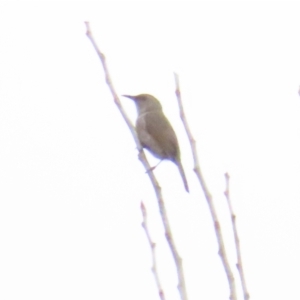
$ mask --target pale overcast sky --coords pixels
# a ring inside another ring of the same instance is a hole
[[[155,171],[162,188],[176,244],[183,261],[189,299],[221,300],[229,298],[228,284],[220,259],[209,210],[194,173],[190,147],[180,119],[174,89],[173,71],[180,75],[183,101],[190,126],[197,143],[201,167],[213,196],[222,224],[231,265],[234,271],[239,296],[242,295],[238,276],[229,215],[223,194],[225,186],[224,173],[229,172],[231,179],[231,194],[239,231],[246,279],[251,299],[299,299],[300,241],[300,99],[298,92],[300,81],[300,2],[127,2],[0,2],[0,298],[4,300],[19,299],[73,299],[117,299],[148,300],[159,299],[151,269],[150,250],[141,223],[140,200],[144,201],[148,211],[149,225],[153,240],[157,244],[158,266],[166,298],[178,300],[177,278],[172,258],[165,239],[157,204],[150,182],[137,156],[137,151],[131,135],[114,102],[105,82],[102,66],[85,32],[84,21],[88,21],[100,48],[105,54],[118,95],[148,93],[158,97],[179,138],[183,162],[191,192],[186,194],[176,168],[171,162],[163,162]],[[131,119],[135,122],[136,114],[134,105],[129,99],[120,98]],[[148,155],[151,165],[158,162]]]

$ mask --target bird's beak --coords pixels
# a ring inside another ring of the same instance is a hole
[[[121,95],[124,97],[131,98],[129,99],[135,100],[135,96],[125,95]]]

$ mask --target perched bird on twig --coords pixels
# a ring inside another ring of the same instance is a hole
[[[189,192],[189,188],[181,161],[178,141],[175,133],[170,123],[164,114],[160,102],[154,97],[148,94],[143,94],[135,96],[125,95],[122,96],[132,99],[135,103],[137,108],[138,116],[136,123],[136,129],[138,137],[142,146],[147,149],[156,157],[162,160],[166,159],[170,160],[176,164],[178,168],[184,184],[186,191]]]

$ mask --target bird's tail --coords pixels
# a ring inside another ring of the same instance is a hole
[[[177,165],[181,176],[184,184],[185,189],[189,194],[189,189],[187,181],[183,167],[181,163],[181,161],[177,161],[176,163]]]

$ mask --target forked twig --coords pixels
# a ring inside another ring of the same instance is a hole
[[[182,101],[178,75],[174,72],[176,89],[175,91],[177,98],[179,107],[180,115],[182,121],[189,139],[191,147],[193,157],[194,161],[194,171],[200,183],[206,199],[211,215],[212,219],[214,223],[215,232],[217,239],[219,247],[219,254],[225,270],[227,277],[229,285],[230,291],[230,300],[237,300],[235,282],[232,270],[231,270],[230,266],[225,249],[223,237],[221,229],[216,210],[214,206],[213,199],[209,191],[201,171],[198,157],[197,152],[196,142],[192,135],[191,131],[187,122],[184,111]]]
[[[161,192],[161,189],[152,171],[141,146],[136,133],[135,129],[123,108],[115,90],[109,73],[105,57],[98,47],[94,39],[88,22],[85,22],[86,28],[86,34],[89,39],[94,47],[96,52],[98,55],[102,64],[105,75],[106,82],[112,94],[115,103],[119,109],[131,132],[133,136],[139,151],[139,158],[146,170],[155,191],[163,224],[166,238],[170,248],[176,267],[177,271],[178,283],[178,288],[181,300],[188,300],[187,295],[184,275],[183,271],[182,260],[178,253],[172,234],[166,211],[166,210]]]

